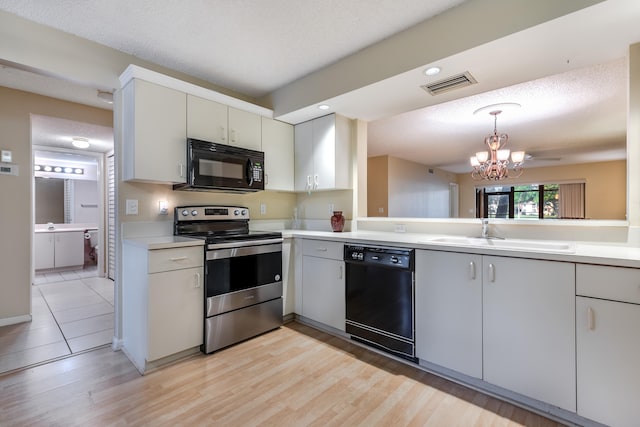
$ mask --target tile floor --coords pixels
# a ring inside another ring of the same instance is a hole
[[[0,373],[6,372],[66,356],[111,343],[113,335],[114,309],[114,297],[113,280],[97,277],[95,269],[38,274],[35,278],[32,290],[32,321],[19,324],[0,327]]]

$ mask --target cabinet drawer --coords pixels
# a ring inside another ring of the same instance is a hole
[[[202,246],[185,247],[166,249],[149,250],[148,273],[155,273],[174,270],[204,266],[204,256]]]
[[[303,242],[303,255],[339,260],[343,260],[343,243],[337,242],[305,239]]]
[[[640,304],[640,269],[620,267],[614,267],[576,264],[576,291],[577,295],[606,299],[631,303]]]

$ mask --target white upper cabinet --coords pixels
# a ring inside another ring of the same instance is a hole
[[[187,137],[218,143],[228,144],[234,146],[246,148],[258,151],[262,151],[262,124],[260,115],[236,109],[220,103],[191,95],[187,95]]]
[[[261,140],[262,136],[262,125],[261,116],[250,112],[244,111],[229,107],[228,110],[228,127],[229,131],[228,138],[230,145],[258,151],[262,151],[262,144]]]
[[[122,119],[123,139],[123,180],[132,180],[168,183],[185,183],[186,176],[186,93],[139,79],[132,79],[122,90],[123,113]]]
[[[293,126],[287,123],[262,117],[262,149],[265,154],[265,189],[269,190],[286,191],[294,191],[294,135]]]
[[[220,103],[191,95],[187,95],[187,137],[211,142],[228,144],[228,140],[227,136],[228,132],[228,107]]]
[[[295,126],[295,191],[307,191],[341,189],[351,189],[351,128],[349,119],[334,114],[330,114]]]
[[[295,182],[294,187],[297,192],[307,191],[311,191],[313,188],[312,178],[313,180],[313,151],[312,147],[313,129],[313,121],[309,121],[294,126],[295,156]]]

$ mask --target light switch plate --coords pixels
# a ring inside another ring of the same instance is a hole
[[[260,206],[260,211],[261,215],[265,215],[267,211],[267,208],[265,203],[261,203]]]
[[[138,200],[136,199],[127,199],[126,202],[126,215],[138,215]]]
[[[11,163],[12,161],[12,152],[8,150],[1,150],[1,157],[0,155],[1,162],[7,163]]]

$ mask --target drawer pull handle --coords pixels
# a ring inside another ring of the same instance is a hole
[[[200,288],[201,286],[201,277],[200,273],[196,273],[195,278],[196,276],[195,288]]]
[[[343,277],[343,266],[340,266],[339,269],[339,274],[338,279],[342,279]]]
[[[595,330],[595,313],[592,307],[588,307],[587,311],[588,329],[592,331]]]
[[[491,263],[488,265],[489,269],[489,281],[491,282],[495,282],[495,268],[494,264]]]
[[[182,256],[180,257],[174,257],[170,258],[170,261],[174,261],[175,262],[185,260],[189,258],[186,256]]]
[[[315,249],[318,251],[325,252],[327,252],[328,249],[324,247],[319,247]]]
[[[469,264],[469,271],[471,281],[476,279],[476,269],[475,264],[472,260]]]

